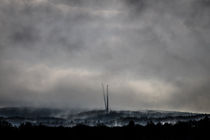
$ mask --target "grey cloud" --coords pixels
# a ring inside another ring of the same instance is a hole
[[[210,66],[208,62],[210,59],[209,39],[208,38],[210,34],[209,1],[205,0],[181,0],[173,1],[162,0],[158,1],[152,0],[116,0],[100,1],[92,0],[88,1],[84,0],[42,0],[44,1],[33,0],[23,3],[21,1],[4,0],[0,2],[0,31],[4,33],[0,35],[0,88],[0,106],[19,106],[23,105],[28,106],[48,106],[78,108],[83,107],[92,108],[103,107],[100,85],[102,81],[110,83],[112,95],[111,99],[113,108],[143,109],[147,108],[162,109],[167,109],[209,112],[209,74]]]

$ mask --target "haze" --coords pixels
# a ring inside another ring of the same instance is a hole
[[[210,23],[210,0],[177,0],[175,1],[163,0],[71,0],[0,0],[0,107],[17,106],[48,107],[77,109],[78,108],[98,109],[103,108],[103,99],[101,86],[101,82],[110,84],[110,104],[112,109],[128,109],[132,110],[151,109],[203,112],[210,112]]]

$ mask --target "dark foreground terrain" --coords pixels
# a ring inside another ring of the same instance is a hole
[[[167,140],[182,139],[186,140],[203,139],[209,139],[210,135],[210,120],[207,116],[203,119],[198,121],[180,122],[173,125],[171,124],[157,124],[149,123],[145,126],[135,125],[134,121],[130,121],[129,125],[122,127],[107,127],[101,124],[93,127],[87,126],[81,124],[71,128],[65,127],[48,127],[41,124],[35,126],[30,123],[26,123],[22,124],[18,127],[14,127],[8,122],[4,120],[0,120],[0,131],[1,137],[8,137],[6,138],[12,137],[16,139],[19,138],[24,139],[22,138],[30,139],[37,138],[35,139],[42,138],[57,138],[61,139],[65,137],[65,139],[120,139],[118,140],[125,139],[155,139]]]

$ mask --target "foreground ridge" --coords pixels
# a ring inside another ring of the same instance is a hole
[[[95,139],[101,138],[104,139],[110,138],[119,139],[172,139],[170,140],[179,139],[201,139],[209,137],[208,131],[210,128],[210,119],[206,116],[205,118],[199,121],[180,122],[174,125],[168,124],[155,124],[151,122],[145,126],[136,125],[134,121],[130,121],[128,125],[123,127],[107,127],[103,125],[100,125],[93,127],[88,126],[80,124],[74,127],[70,128],[59,126],[61,127],[53,127],[45,126],[41,124],[34,126],[30,123],[26,123],[22,124],[18,127],[14,127],[9,123],[3,120],[0,120],[0,131],[2,135],[17,136],[21,136],[21,137],[34,135],[38,137],[41,136],[53,137],[56,136],[62,137],[67,136],[71,136],[71,138],[88,139],[86,138]]]

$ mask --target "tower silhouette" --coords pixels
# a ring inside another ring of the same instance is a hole
[[[105,90],[103,82],[102,84],[103,96],[104,100],[105,110],[106,113],[109,113],[110,109],[109,104],[109,87],[107,83],[106,89],[106,93]]]

